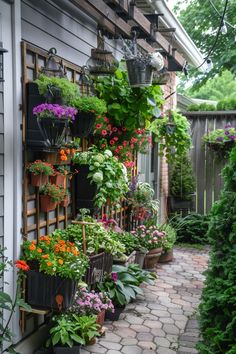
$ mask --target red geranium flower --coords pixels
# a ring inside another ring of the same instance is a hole
[[[104,117],[104,121],[107,123],[109,123],[109,119],[106,117]]]
[[[107,131],[106,130],[102,130],[102,135],[105,136],[107,135]]]
[[[119,138],[115,136],[113,139],[114,141],[118,141],[119,139]]]
[[[117,132],[119,130],[115,127],[113,127],[112,130],[113,132]]]
[[[96,127],[96,129],[101,129],[102,125],[103,124],[97,124]]]
[[[115,141],[114,140],[110,140],[110,145],[114,145],[115,143]]]
[[[124,141],[123,144],[123,146],[126,146],[127,145],[127,141]]]
[[[131,149],[134,149],[134,144],[129,145],[131,146]]]
[[[124,127],[121,128],[124,133],[127,129]]]
[[[120,150],[124,147],[120,145],[121,146],[118,146],[119,151]]]
[[[19,269],[20,269],[24,271],[28,271],[30,269],[26,262],[27,261],[21,260],[17,260],[15,263],[16,267]]]

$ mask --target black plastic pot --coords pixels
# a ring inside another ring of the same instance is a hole
[[[88,179],[89,167],[88,165],[74,165],[74,169],[76,169],[80,172],[74,175],[74,197],[75,209],[76,213],[79,213],[79,209],[84,208],[89,209],[92,213],[95,209],[94,202],[94,198],[96,194],[97,190],[97,187],[95,183],[91,183],[91,179]]]
[[[130,59],[126,60],[126,64],[127,68],[129,83],[131,87],[143,87],[152,85],[153,71],[151,65],[148,65],[143,61],[139,59],[133,58],[135,59]]]
[[[53,349],[53,353],[56,354],[80,354],[80,350],[81,346],[80,345],[76,345],[71,348],[67,346],[55,346]]]
[[[119,320],[120,314],[124,311],[125,307],[125,306],[121,307],[115,307],[115,311],[114,313],[106,311],[105,320],[114,321],[115,321]]]
[[[41,272],[31,270],[27,272],[27,286],[26,299],[27,303],[34,307],[53,310],[66,309],[72,305],[72,304],[76,289],[76,284],[73,280],[69,279],[65,279],[58,276],[52,276],[45,274]],[[63,296],[63,301],[60,307],[56,300],[58,295]]]
[[[168,199],[169,199],[169,203],[171,211],[184,210],[188,209],[192,209],[192,205],[193,203],[192,199],[190,200],[185,200],[180,197],[169,196]]]
[[[70,129],[72,137],[78,137],[83,138],[88,137],[88,135],[92,132],[96,117],[94,113],[90,112],[88,112],[78,111],[77,115],[75,117],[74,121],[70,123]]]
[[[52,118],[42,118],[38,117],[37,120],[40,130],[43,136],[45,141],[45,145],[50,148],[57,149],[61,147],[63,145],[65,145],[66,141],[68,123],[68,119],[64,118],[56,118],[58,117]]]
[[[51,348],[41,348],[37,350],[33,353],[36,354],[53,354],[53,349]]]

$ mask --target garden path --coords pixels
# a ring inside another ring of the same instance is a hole
[[[203,285],[204,277],[201,273],[207,268],[208,254],[207,250],[203,250],[187,249],[176,247],[174,252],[175,258],[171,263],[163,264],[158,264],[157,269],[158,278],[153,285],[148,285],[143,288],[144,292],[144,296],[139,296],[138,300],[126,306],[125,310],[121,315],[119,321],[104,323],[107,328],[105,337],[101,337],[96,344],[92,346],[88,346],[81,350],[81,354],[117,354],[121,353],[126,354],[194,354],[198,352],[194,347],[199,338],[198,325],[195,316],[199,301]]]

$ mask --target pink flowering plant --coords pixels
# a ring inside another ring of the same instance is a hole
[[[70,310],[74,313],[76,313],[80,315],[95,315],[104,310],[112,312],[114,312],[114,307],[112,302],[111,299],[102,292],[96,293],[93,289],[90,293],[86,288],[80,288],[76,294],[75,300],[73,305]]]
[[[72,107],[62,106],[58,104],[54,104],[44,103],[39,105],[38,105],[33,108],[33,113],[36,117],[43,118],[61,118],[71,120],[73,121],[78,111],[74,108]]]
[[[142,246],[148,250],[151,250],[157,248],[162,247],[166,237],[166,232],[164,231],[159,230],[157,226],[152,225],[148,227],[145,226],[145,225],[141,225],[137,227],[135,231],[131,231],[131,232],[134,236],[138,238],[139,242]]]

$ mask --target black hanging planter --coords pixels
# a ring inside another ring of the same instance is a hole
[[[91,179],[88,178],[89,170],[89,165],[74,165],[74,170],[79,170],[77,171],[79,172],[74,175],[74,195],[75,209],[76,213],[79,213],[79,209],[83,208],[90,209],[92,213],[95,211],[94,200],[97,191],[97,187],[95,183],[91,183]]]
[[[145,63],[145,62],[138,58],[133,58],[135,59],[130,59],[126,60],[126,64],[127,68],[129,83],[131,87],[143,87],[152,85],[153,71],[153,70],[152,66]]]
[[[45,143],[45,144],[48,148],[57,149],[59,148],[66,143],[67,130],[68,124],[68,119],[66,118],[45,118],[37,117],[37,122],[43,137],[44,137]]]
[[[31,270],[27,272],[27,288],[26,299],[28,304],[34,307],[53,310],[66,309],[72,305],[76,289],[76,284],[73,280],[59,277],[60,276],[51,276],[41,272]]]
[[[70,122],[70,129],[72,137],[86,138],[84,137],[86,137],[92,132],[96,117],[94,113],[93,112],[89,112],[79,111],[78,112],[73,121],[74,122]]]

